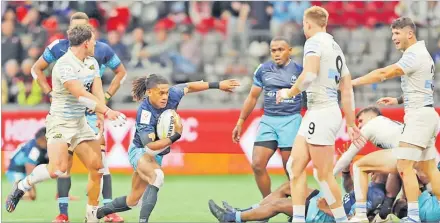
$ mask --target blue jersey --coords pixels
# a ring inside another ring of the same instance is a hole
[[[300,113],[301,109],[302,101],[302,94],[298,95],[293,98],[283,100],[280,104],[276,104],[276,92],[281,89],[286,88],[291,88],[294,83],[301,73],[303,69],[301,65],[299,65],[292,60],[291,62],[285,66],[281,67],[277,65],[272,61],[269,61],[262,64],[257,68],[254,74],[253,83],[256,86],[263,88],[264,98],[264,102],[263,106],[265,115],[274,116],[285,116]]]
[[[440,220],[440,200],[438,200],[436,196],[432,195],[429,191],[425,191],[419,196],[418,200],[420,209],[419,216],[422,222],[439,222]]]
[[[34,138],[26,143],[20,144],[13,154],[9,164],[8,171],[26,173],[25,166],[27,163],[35,165],[43,164],[48,162],[47,150],[39,148]]]
[[[95,50],[94,54],[94,58],[97,60],[100,67],[101,78],[106,67],[108,67],[114,71],[121,63],[120,59],[115,53],[111,47],[105,43],[97,41],[96,42]],[[69,44],[69,40],[65,39],[59,39],[54,41],[48,46],[46,48],[42,56],[45,61],[49,64],[53,63],[57,60],[67,52],[70,46]]]
[[[136,129],[134,137],[132,144],[138,148],[143,148],[144,146],[141,139],[146,136],[152,141],[156,141],[156,128],[158,120],[160,116],[165,110],[170,109],[176,110],[181,100],[184,95],[184,89],[186,86],[186,84],[181,84],[173,86],[169,89],[169,95],[167,104],[165,108],[159,109],[153,107],[147,98],[144,99],[141,105],[138,109],[136,117]],[[160,154],[163,155],[169,153],[169,148]]]

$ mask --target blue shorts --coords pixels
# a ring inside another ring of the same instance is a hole
[[[419,215],[422,222],[439,222],[440,220],[440,206],[439,201],[436,197],[436,196],[431,195],[428,191],[424,191],[419,197],[418,199],[419,205]]]
[[[294,115],[286,116],[270,116],[264,115],[262,116],[258,130],[258,133],[255,142],[276,141],[278,144],[278,148],[291,148],[292,147],[300,126],[302,117],[299,113]]]
[[[132,145],[131,144],[128,153],[129,157],[129,161],[135,171],[137,169],[137,165],[139,160],[146,152],[145,148],[138,148]],[[155,159],[159,166],[162,166],[163,155],[157,155],[156,154]]]
[[[13,183],[20,180],[24,179],[26,176],[26,174],[22,172],[11,171],[7,171],[6,173],[7,179],[10,183]]]
[[[86,110],[86,119],[88,123],[88,125],[92,128],[96,135],[97,134],[99,133],[99,128],[96,127],[97,119],[98,119],[96,113],[88,113]]]

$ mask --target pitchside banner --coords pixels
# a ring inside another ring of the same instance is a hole
[[[220,110],[183,110],[178,112],[182,119],[184,128],[182,138],[172,146],[171,153],[165,156],[163,163],[165,172],[173,174],[232,174],[251,173],[251,161],[253,144],[262,114],[261,110],[253,112],[244,126],[239,144],[233,144],[232,139],[232,131],[239,115],[239,110],[224,111]],[[18,111],[16,112],[2,112],[1,141],[2,150],[3,172],[9,163],[9,157],[19,144],[31,139],[39,128],[44,126],[44,121],[48,111]],[[133,137],[136,111],[124,111],[128,119],[127,125],[120,127],[114,127],[107,121],[105,131],[105,135],[107,143],[107,159],[112,172],[131,172],[131,167],[128,161],[128,147]],[[383,109],[383,114],[394,120],[403,121],[404,109],[397,108],[395,109]],[[277,152],[270,161],[268,166],[274,172],[282,173],[282,166],[281,157]],[[342,147],[349,139],[346,130],[345,120],[338,134],[336,147]],[[87,172],[75,156],[73,172]],[[361,151],[360,155],[374,151],[375,147],[369,144]],[[436,146],[440,149],[440,140],[436,141]],[[439,107],[436,112],[440,112]]]

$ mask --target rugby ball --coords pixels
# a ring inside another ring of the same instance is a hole
[[[167,138],[171,136],[175,133],[175,126],[176,120],[174,120],[176,116],[179,120],[176,121],[180,121],[180,117],[176,112],[175,110],[169,109],[165,111],[159,116],[159,117],[156,128],[158,139],[163,139]]]

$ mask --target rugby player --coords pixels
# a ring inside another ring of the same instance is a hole
[[[403,52],[402,58],[396,63],[373,71],[366,75],[353,80],[353,86],[377,83],[389,79],[397,77],[401,77],[405,111],[403,132],[399,138],[399,143],[398,147],[392,150],[397,159],[397,170],[403,182],[405,193],[408,199],[408,216],[405,220],[412,222],[419,222],[419,205],[417,200],[419,196],[418,183],[413,167],[416,162],[420,161],[422,170],[428,177],[433,187],[433,194],[440,195],[440,177],[436,168],[435,158],[436,154],[435,147],[431,146],[436,138],[439,120],[439,116],[433,107],[433,81],[435,66],[432,58],[425,45],[425,41],[417,41],[415,25],[411,19],[407,17],[402,17],[395,20],[391,25],[392,39],[397,49]],[[362,214],[361,209],[365,213],[364,203],[358,203],[357,220]]]
[[[10,163],[6,172],[6,176],[9,182],[14,183],[24,178],[28,174],[30,174],[37,165],[44,164],[48,164],[47,147],[47,141],[45,136],[46,132],[46,128],[43,127],[36,132],[35,137],[31,140],[25,143],[20,144],[11,156]],[[35,186],[24,195],[23,199],[36,200],[36,193]]]
[[[116,127],[125,124],[126,118],[122,113],[112,110],[105,105],[104,95],[97,61],[93,58],[96,41],[90,25],[77,25],[68,30],[68,36],[70,48],[67,53],[58,60],[54,67],[52,83],[53,87],[52,101],[49,113],[46,118],[46,133],[49,161],[48,165],[44,164],[36,166],[31,174],[15,184],[6,201],[6,208],[8,212],[14,211],[23,194],[38,183],[61,176],[68,170],[68,148],[72,147],[89,172],[88,198],[85,222],[98,222],[95,216],[99,201],[100,186],[103,169],[99,142],[93,130],[86,122],[85,113],[86,108],[96,111],[102,116],[107,116]],[[101,117],[96,124],[102,129]],[[93,94],[89,93],[90,87]]]
[[[255,139],[252,158],[252,167],[257,185],[263,197],[268,196],[271,192],[271,182],[270,177],[266,169],[268,162],[278,148],[280,149],[284,168],[290,155],[291,149],[301,122],[301,110],[302,100],[301,95],[290,99],[283,100],[280,104],[276,104],[274,99],[277,91],[282,88],[292,87],[302,70],[302,66],[290,59],[291,47],[287,39],[282,37],[276,37],[271,40],[270,47],[272,60],[259,65],[254,74],[253,85],[241,111],[239,119],[232,133],[232,139],[235,144],[239,142],[243,124],[254,108],[261,93],[264,93],[264,114],[261,119],[256,140]]]
[[[304,69],[295,84],[289,89],[283,89],[277,92],[277,102],[293,97],[306,90],[307,96],[307,110],[295,141],[291,155],[293,161],[292,170],[292,185],[293,221],[305,221],[305,192],[307,183],[305,169],[311,159],[317,172],[316,179],[337,221],[347,221],[347,217],[341,202],[342,193],[332,173],[333,166],[334,148],[336,136],[342,125],[342,115],[338,103],[338,89],[341,89],[341,100],[350,139],[353,140],[359,138],[359,130],[355,124],[354,105],[354,97],[351,82],[351,76],[346,64],[344,54],[331,35],[326,32],[326,28],[329,15],[325,8],[314,6],[307,9],[304,14],[303,27],[307,40],[304,47]]]
[[[95,48],[94,58],[98,61],[100,74],[102,76],[106,67],[109,67],[115,75],[110,85],[105,94],[106,103],[114,95],[126,78],[126,71],[118,56],[114,52],[110,46],[105,43],[97,41]],[[32,69],[32,74],[37,80],[44,92],[51,98],[52,90],[48,84],[43,71],[49,67],[49,65],[57,60],[67,52],[70,46],[68,40],[64,39],[59,39],[52,42],[45,50],[43,54],[34,65]],[[57,179],[57,189],[59,208],[60,213],[53,222],[68,222],[68,211],[69,193],[71,186],[70,170],[72,165],[74,151],[70,150],[70,154],[67,174]],[[106,150],[104,137],[100,137],[103,162],[104,166],[103,184],[102,187],[103,205],[112,201],[112,192],[111,177],[108,166],[108,162],[106,162],[105,155]],[[74,26],[80,24],[89,24],[89,18],[84,12],[76,12],[71,17],[70,22],[70,26]],[[86,116],[88,124],[92,127],[96,134],[102,134],[96,126],[97,119],[97,115],[92,112],[86,111]],[[105,222],[123,222],[123,218],[116,214],[113,214],[105,217]]]
[[[100,219],[109,214],[117,212],[127,211],[139,204],[141,206],[139,222],[148,222],[151,213],[156,205],[158,193],[164,182],[164,174],[161,167],[163,156],[170,152],[169,146],[180,139],[182,131],[182,125],[178,116],[174,116],[175,134],[167,138],[162,139],[158,139],[156,135],[156,125],[161,114],[166,110],[171,109],[176,110],[183,96],[189,93],[203,91],[213,88],[228,92],[232,92],[240,84],[234,80],[226,80],[219,82],[192,82],[185,84],[175,85],[169,88],[169,83],[166,79],[158,75],[152,74],[147,77],[142,77],[138,78],[133,82],[132,95],[135,100],[141,102],[140,106],[137,113],[135,135],[129,150],[129,160],[134,170],[132,181],[132,189],[129,195],[116,198],[110,203],[98,209],[96,218]]]

